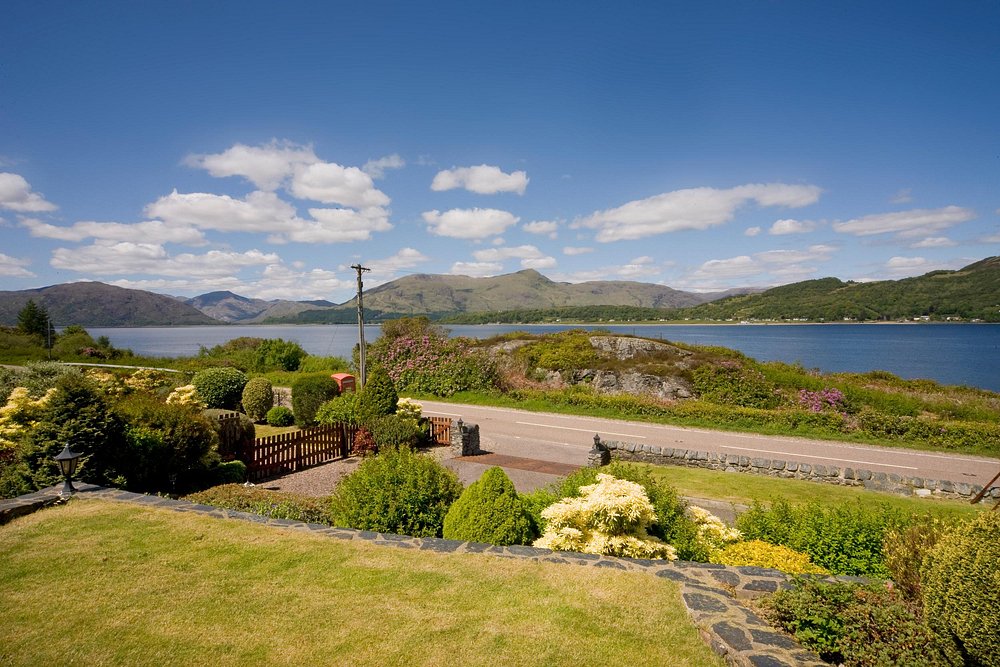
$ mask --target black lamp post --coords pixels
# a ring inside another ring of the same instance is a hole
[[[65,480],[63,488],[59,495],[63,498],[68,498],[77,491],[72,484],[71,479],[76,470],[81,454],[70,451],[68,443],[62,452],[58,455],[54,457],[58,463]]]

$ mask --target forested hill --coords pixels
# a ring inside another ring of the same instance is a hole
[[[774,288],[758,294],[736,296],[673,312],[678,319],[721,320],[789,320],[834,321],[853,320],[888,321],[926,317],[936,320],[956,319],[1000,322],[1000,257],[990,257],[955,271],[936,271],[917,277],[898,280],[861,283],[828,278],[801,282]]]

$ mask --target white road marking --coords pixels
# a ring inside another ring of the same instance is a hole
[[[823,460],[888,467],[912,470],[917,470],[917,467],[865,461],[844,459],[840,459],[827,456],[818,456],[778,451],[748,448],[725,445],[720,446],[724,448],[752,452],[776,454],[780,454],[784,456],[792,457],[811,458]]]
[[[586,432],[593,432],[593,429],[586,429],[552,425],[527,422],[515,422],[515,424],[522,425],[526,425],[547,428]],[[646,436],[632,434],[618,433],[604,431],[603,433],[609,435],[614,435],[644,439],[646,439]]]

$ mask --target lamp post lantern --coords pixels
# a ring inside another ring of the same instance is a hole
[[[59,465],[61,473],[64,477],[64,485],[59,494],[61,498],[68,498],[78,490],[72,484],[71,479],[76,470],[81,454],[76,452],[71,451],[67,443],[62,452],[54,458]]]

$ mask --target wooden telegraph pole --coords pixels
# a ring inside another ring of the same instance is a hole
[[[357,294],[358,316],[359,342],[359,377],[358,392],[366,385],[366,346],[364,334],[363,288],[362,276],[363,272],[369,272],[371,269],[364,267],[360,263],[350,266],[357,271]]]

